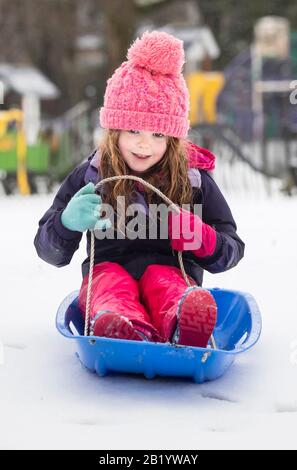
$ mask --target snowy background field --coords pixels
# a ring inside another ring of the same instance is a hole
[[[265,196],[227,197],[238,225],[238,233],[246,243],[246,255],[237,267],[228,272],[218,275],[205,274],[205,285],[238,289],[252,293],[260,308],[263,319],[263,330],[260,340],[252,350],[239,357],[224,376],[216,381],[198,385],[185,380],[157,379],[150,381],[138,376],[116,376],[101,378],[83,369],[74,355],[74,346],[55,330],[55,313],[62,299],[70,292],[79,288],[81,280],[80,264],[85,254],[84,240],[69,266],[59,269],[47,264],[37,257],[33,244],[38,221],[51,203],[53,196],[44,195],[25,197],[0,195],[1,228],[0,239],[1,280],[0,353],[0,449],[176,449],[297,448],[297,292],[296,288],[297,250],[297,199],[275,196],[269,199]]]

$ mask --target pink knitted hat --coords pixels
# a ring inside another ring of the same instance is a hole
[[[189,93],[182,72],[184,57],[183,42],[175,37],[164,32],[155,31],[151,32],[146,31],[141,38],[137,38],[130,47],[127,54],[127,60],[120,65],[108,80],[104,98],[104,104],[100,111],[100,126],[108,129],[135,130],[146,130],[180,138],[187,137],[189,126],[188,114],[189,110]]]

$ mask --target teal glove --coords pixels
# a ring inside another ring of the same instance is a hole
[[[69,230],[82,232],[86,230],[94,229],[96,224],[96,229],[102,229],[111,227],[111,222],[109,219],[99,220],[102,201],[101,196],[95,193],[95,185],[91,182],[90,182],[78,191],[71,199],[61,215],[61,223]]]

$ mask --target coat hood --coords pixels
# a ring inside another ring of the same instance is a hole
[[[195,144],[188,140],[186,144],[188,159],[188,164],[189,168],[195,168],[209,171],[213,171],[215,168],[215,155],[210,151]]]

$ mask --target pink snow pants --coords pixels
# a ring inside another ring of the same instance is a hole
[[[94,266],[90,310],[90,319],[94,318],[99,311],[106,310],[118,313],[124,316],[139,330],[146,334],[149,333],[150,340],[162,342],[170,341],[176,327],[177,321],[176,315],[179,301],[187,287],[186,283],[179,268],[173,266],[154,264],[148,266],[139,280],[134,279],[119,263],[105,261]],[[79,295],[79,308],[85,316],[88,274],[83,279]],[[198,285],[189,275],[190,284]]]

